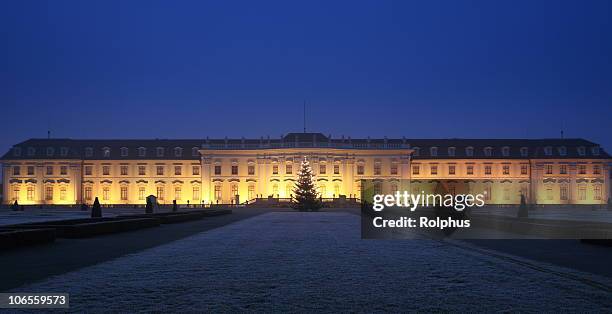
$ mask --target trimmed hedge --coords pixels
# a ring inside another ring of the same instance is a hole
[[[8,229],[2,228],[0,231],[0,249],[5,249],[36,245],[50,243],[56,240],[56,233],[55,229],[28,229],[24,230],[14,229]]]
[[[11,228],[20,229],[50,228],[55,229],[57,237],[66,238],[79,238],[90,237],[98,235],[122,232],[157,226],[160,224],[159,220],[154,218],[136,218],[132,219],[110,218],[99,218],[95,219],[80,219],[61,221],[55,221],[40,223],[34,223],[10,226]]]

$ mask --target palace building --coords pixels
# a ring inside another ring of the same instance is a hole
[[[342,195],[359,198],[362,178],[394,183],[408,178],[414,192],[418,192],[419,185],[444,180],[449,183],[452,193],[487,191],[487,204],[519,204],[521,193],[532,204],[603,204],[608,201],[610,181],[610,157],[598,144],[582,139],[410,139],[404,138],[354,139],[350,137],[332,138],[319,133],[290,133],[279,138],[240,139],[148,140],[110,140],[30,139],[15,145],[2,158],[4,204],[15,202],[25,205],[48,204],[59,205],[90,204],[96,196],[103,204],[143,204],[147,195],[155,195],[160,203],[198,204],[225,203],[242,202],[260,198],[290,198],[302,159],[306,156],[311,164],[322,198],[336,198]]]

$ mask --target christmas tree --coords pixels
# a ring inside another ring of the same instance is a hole
[[[297,210],[304,211],[310,210],[315,211],[322,207],[317,190],[313,181],[313,174],[308,161],[305,156],[301,164],[300,170],[298,174],[298,180],[294,189],[295,199],[294,197],[293,208]]]

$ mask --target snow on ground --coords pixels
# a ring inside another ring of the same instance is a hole
[[[48,279],[16,290],[23,292],[70,292],[71,311],[84,312],[135,311],[268,311],[352,311],[361,312],[418,310],[423,311],[577,311],[612,310],[612,299],[609,293],[588,284],[445,243],[431,240],[360,240],[360,217],[345,213],[320,213],[274,212],[265,214],[144,251]]]
[[[13,211],[9,209],[4,209],[0,210],[0,226],[24,223],[50,221],[70,219],[86,218],[90,218],[90,210],[84,211],[73,208],[45,208],[41,209],[37,208],[28,208],[24,211]],[[103,208],[102,211],[104,217],[113,217],[118,215],[139,214],[144,214],[144,208]],[[167,211],[169,209],[157,209],[156,212]]]

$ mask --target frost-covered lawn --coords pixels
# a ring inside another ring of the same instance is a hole
[[[45,208],[41,209],[37,208],[28,208],[24,211],[13,211],[9,209],[0,209],[0,226],[14,224],[36,222],[60,220],[69,219],[86,218],[90,217],[90,211],[83,211],[73,208]],[[144,208],[133,209],[135,208],[102,208],[103,216],[107,217],[111,217],[119,215],[134,214],[144,214]],[[159,209],[156,211],[167,211],[167,209]]]
[[[80,312],[183,311],[345,311],[369,312],[376,311],[491,311],[577,311],[612,310],[612,299],[609,292],[580,281],[581,273],[571,273],[579,279],[567,279],[539,268],[534,269],[509,260],[502,259],[433,240],[361,240],[359,216],[343,213],[317,213],[276,212],[265,214],[144,251],[56,277],[17,290],[26,292],[70,292],[72,310]]]

